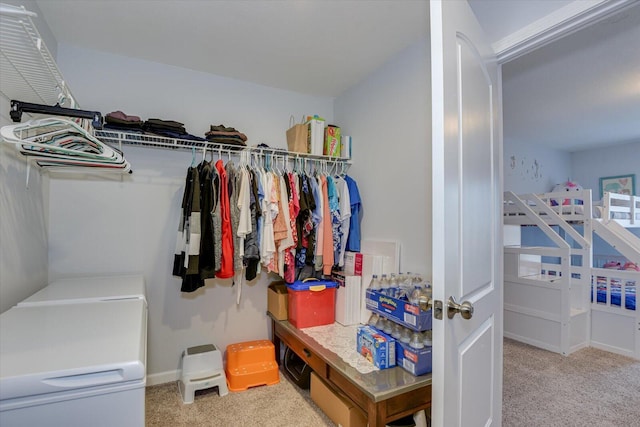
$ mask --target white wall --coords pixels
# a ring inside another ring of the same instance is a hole
[[[570,153],[554,149],[541,145],[534,145],[520,144],[512,136],[505,133],[503,153],[504,167],[504,191],[512,191],[517,194],[550,192],[556,184],[564,182],[568,179],[576,180],[572,173]]]
[[[343,134],[353,135],[353,163],[350,174],[357,178],[364,206],[362,237],[368,239],[398,240],[401,244],[401,270],[431,274],[431,156],[430,61],[429,42],[425,39],[411,46],[390,60],[366,79],[337,98],[335,102],[335,120],[342,128]]]
[[[41,175],[37,168],[31,168],[29,179],[29,187],[26,186],[27,176],[27,168],[23,158],[18,158],[13,146],[0,141],[0,312],[4,312],[15,304],[39,290],[47,284],[48,263],[47,209],[49,177]],[[36,3],[32,0],[4,0],[2,2],[18,6],[24,5],[27,10],[38,13],[38,17],[32,18],[52,55],[56,55],[57,43],[50,31]],[[14,124],[9,115],[10,101],[9,97],[15,97],[18,93],[4,94],[0,95],[0,126]]]
[[[191,153],[125,146],[124,151],[134,172],[131,176],[109,180],[81,179],[51,179],[49,260],[51,279],[73,275],[142,272],[146,278],[149,307],[148,371],[150,383],[172,380],[182,350],[186,347],[211,342],[224,349],[229,343],[268,338],[270,326],[266,314],[266,287],[273,277],[263,274],[243,287],[240,306],[235,305],[237,286],[231,287],[231,280],[214,280],[193,294],[181,294],[179,279],[170,276],[186,169],[191,164]],[[150,62],[61,45],[59,49],[58,64],[83,108],[107,112],[119,110],[146,118],[154,117],[182,121],[192,134],[203,135],[211,124],[233,126],[247,134],[250,146],[262,142],[282,148],[286,147],[285,133],[290,115],[317,114],[333,121],[333,102],[331,98],[313,97]]]
[[[28,189],[26,185],[27,169],[24,159],[18,159],[15,155],[13,146],[0,142],[0,313],[5,311],[42,288],[47,284],[48,262],[47,207],[49,178],[42,176],[35,167],[31,167]],[[3,117],[0,121],[0,127],[11,123]]]
[[[573,173],[573,178],[585,188],[591,188],[593,200],[599,200],[601,197],[599,191],[599,181],[600,177],[624,175],[629,174],[635,174],[636,184],[636,195],[640,195],[640,141],[608,147],[571,153],[571,166]]]

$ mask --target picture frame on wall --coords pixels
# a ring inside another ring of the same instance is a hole
[[[628,195],[635,195],[635,174],[629,174],[625,175],[622,175],[606,177],[599,178],[600,198],[603,198],[605,192],[609,192]]]

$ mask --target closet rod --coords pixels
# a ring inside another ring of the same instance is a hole
[[[22,117],[22,112],[27,112],[69,117],[89,119],[92,120],[92,126],[97,129],[102,128],[103,120],[101,112],[75,109],[62,107],[58,105],[53,106],[24,102],[16,100],[11,100],[11,105],[10,116],[14,122],[20,122]]]
[[[347,165],[351,165],[351,159],[291,152],[285,149],[268,147],[261,147],[239,146],[217,143],[213,142],[171,138],[153,135],[112,130],[101,129],[95,131],[95,136],[100,140],[111,145],[121,146],[121,144],[138,146],[143,147],[158,148],[178,150],[204,149],[208,151],[229,153],[234,153],[238,154],[243,151],[247,150],[262,156],[266,155],[285,158],[286,157],[293,161],[295,158],[323,161],[330,163],[338,163]]]

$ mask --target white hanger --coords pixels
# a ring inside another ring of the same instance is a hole
[[[58,118],[47,118],[14,125],[5,126],[0,129],[0,134],[5,142],[14,144],[19,152],[40,166],[48,168],[87,168],[98,169],[107,171],[130,172],[130,165],[124,158],[121,152],[100,141],[84,129],[72,121]]]

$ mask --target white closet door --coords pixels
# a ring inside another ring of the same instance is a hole
[[[501,182],[501,123],[499,103],[500,79],[496,59],[467,1],[430,1],[432,78],[433,244],[434,317],[433,327],[434,354],[433,373],[433,425],[451,427],[494,426],[501,424],[502,334]],[[467,320],[460,314],[450,313],[450,296],[458,303],[467,302],[473,307],[473,315]],[[442,309],[438,315],[438,304]]]

